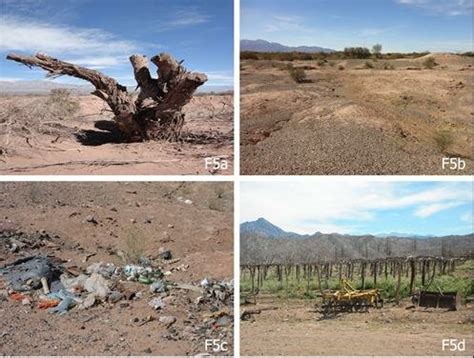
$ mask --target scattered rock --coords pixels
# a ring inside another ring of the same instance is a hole
[[[98,222],[93,215],[88,215],[85,220],[86,222],[91,223],[95,225],[99,224],[98,223]]]
[[[173,316],[162,316],[160,317],[159,318],[159,322],[164,324],[168,327],[169,327],[175,323],[177,319]]]
[[[172,255],[171,250],[167,249],[161,247],[159,250],[159,257],[165,260],[170,260],[172,259]]]

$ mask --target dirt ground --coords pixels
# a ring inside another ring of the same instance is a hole
[[[42,113],[34,118],[21,118],[18,114],[19,108],[25,111],[45,100],[45,96],[12,96],[3,93],[0,97],[0,132],[2,136],[0,143],[0,174],[38,174],[95,175],[99,174],[120,175],[136,174],[145,175],[218,174],[227,175],[233,174],[233,95],[198,95],[185,107],[186,123],[183,129],[184,134],[181,143],[155,142],[151,141],[143,143],[118,143],[119,136],[110,111],[106,111],[106,105],[102,100],[94,96],[74,96],[73,99],[79,102],[80,111],[73,118],[55,119],[45,117]],[[228,168],[217,171],[205,169],[204,157],[217,157],[228,161]]]
[[[291,356],[314,355],[336,355],[351,356],[355,355],[376,356],[384,355],[397,356],[408,356],[423,355],[427,356],[452,355],[469,355],[474,346],[473,326],[474,322],[474,312],[472,304],[457,311],[448,312],[443,310],[405,309],[411,302],[403,302],[399,308],[389,304],[380,309],[373,309],[366,313],[355,313],[340,315],[333,319],[320,320],[321,315],[314,310],[314,304],[307,300],[279,300],[268,296],[258,300],[257,308],[277,306],[279,309],[263,311],[247,321],[241,321],[240,333],[241,337],[241,355],[276,355]],[[456,353],[441,350],[441,340],[447,338],[466,339],[466,351]]]
[[[241,64],[241,166],[243,174],[282,175],[302,174],[313,175],[419,175],[428,174],[449,175],[474,173],[473,162],[473,80],[474,64],[472,58],[448,54],[433,54],[438,66],[431,70],[423,68],[423,63],[427,58],[370,61],[375,68],[365,68],[365,60],[331,60],[332,64],[318,65],[316,61],[294,61],[292,66],[305,68],[308,82],[298,84],[291,78],[287,69],[288,61],[243,60]],[[460,172],[442,168],[442,157],[460,157],[466,162],[466,168]]]
[[[157,264],[167,273],[166,280],[179,284],[198,285],[203,279],[231,281],[233,277],[233,193],[232,183],[42,183],[0,183],[0,233],[20,231],[38,237],[38,244],[22,247],[14,251],[6,245],[8,238],[0,234],[0,268],[20,258],[40,254],[53,256],[60,259],[68,272],[84,272],[90,264],[102,262],[121,266],[139,255]],[[62,316],[38,309],[35,303],[27,305],[11,300],[4,287],[0,287],[0,351],[7,355],[182,355],[204,353],[204,340],[207,334],[229,342],[229,355],[232,351],[232,305],[218,312],[208,305],[196,303],[200,293],[190,290],[171,289],[164,295],[165,307],[157,311],[148,304],[153,295],[146,284],[121,280],[119,286],[136,294],[134,299],[99,303],[88,309],[74,308]],[[159,259],[160,247],[171,250],[173,260],[165,261]],[[176,317],[176,322],[170,327],[158,320],[162,315]],[[224,318],[219,327],[213,320],[216,314]]]

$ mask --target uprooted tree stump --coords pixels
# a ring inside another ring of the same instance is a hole
[[[179,138],[184,122],[183,106],[190,101],[196,89],[208,80],[205,74],[186,71],[183,65],[166,52],[152,57],[151,61],[157,66],[157,78],[152,78],[148,66],[148,59],[142,55],[132,55],[130,59],[139,91],[138,96],[128,93],[126,87],[119,84],[116,80],[97,71],[53,58],[39,52],[35,56],[23,56],[15,54],[8,54],[7,59],[22,63],[30,68],[36,66],[48,71],[47,77],[57,77],[63,75],[67,75],[89,81],[95,88],[93,94],[105,101],[115,115],[114,119],[125,140],[131,142],[147,140],[165,140],[174,141]]]

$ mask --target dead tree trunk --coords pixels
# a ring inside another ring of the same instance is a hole
[[[142,55],[134,55],[130,57],[137,85],[140,90],[138,96],[128,93],[126,87],[120,84],[114,79],[99,72],[53,58],[38,52],[35,56],[24,56],[13,54],[8,54],[7,59],[21,63],[29,67],[40,67],[48,72],[47,77],[55,77],[66,75],[82,79],[91,83],[95,88],[93,94],[105,101],[115,115],[114,119],[125,141],[162,140],[174,141],[179,138],[184,122],[183,106],[189,102],[196,89],[207,81],[206,74],[189,72],[169,54],[163,53],[150,59],[158,67],[156,79],[151,76],[148,66],[148,59]]]

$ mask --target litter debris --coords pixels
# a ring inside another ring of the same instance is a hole
[[[84,286],[85,290],[90,293],[94,293],[95,296],[104,299],[110,294],[109,282],[101,275],[97,273],[92,273],[90,277],[85,281]]]
[[[10,299],[11,299],[15,301],[21,301],[26,298],[26,296],[20,293],[14,292],[13,292],[9,294]]]
[[[123,299],[124,297],[124,296],[121,292],[117,291],[112,291],[108,297],[108,301],[112,303],[115,303]]]
[[[160,293],[165,292],[167,291],[167,287],[165,281],[161,280],[157,280],[150,285],[150,292],[153,293]]]
[[[61,301],[58,299],[41,299],[38,303],[37,308],[40,309],[46,309],[56,307]]]
[[[51,299],[55,299],[60,300],[60,303],[55,307],[49,310],[50,313],[56,313],[62,315],[69,311],[73,307],[79,303],[82,303],[82,300],[78,298],[73,294],[63,289],[60,290],[49,294],[47,297]]]
[[[45,256],[31,256],[16,261],[0,270],[0,274],[4,277],[5,281],[9,283],[12,289],[19,292],[29,291],[33,289],[38,289],[43,288],[42,279],[45,279],[50,285],[55,281],[59,281],[59,277],[63,269],[51,259]]]
[[[149,266],[147,267],[135,265],[126,265],[124,268],[124,273],[127,277],[127,280],[136,281],[146,284],[150,284],[162,278],[163,274],[161,270],[153,268]]]
[[[81,274],[77,277],[69,278],[64,274],[60,275],[60,280],[64,288],[73,293],[79,293],[83,291],[84,291],[84,287],[85,283],[88,278],[85,274]]]
[[[111,263],[103,264],[105,263],[100,262],[98,263],[94,263],[88,266],[86,270],[88,274],[92,274],[94,273],[99,274],[107,278],[112,278],[112,276],[121,274],[120,273],[120,268]]]
[[[163,309],[165,306],[165,304],[161,298],[155,297],[150,302],[149,300],[148,305],[152,307],[156,310]]]

